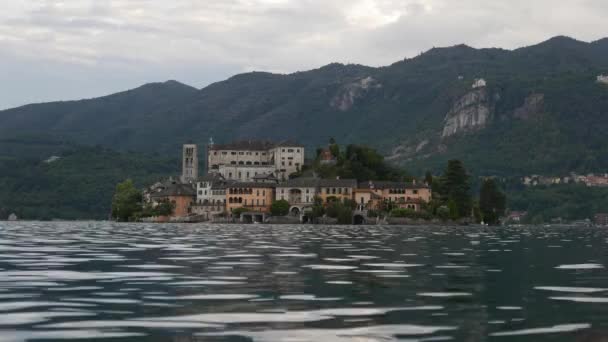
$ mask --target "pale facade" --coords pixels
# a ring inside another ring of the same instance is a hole
[[[360,207],[365,207],[371,209],[377,209],[378,205],[383,202],[387,202],[396,207],[412,209],[417,211],[421,210],[422,205],[431,201],[432,195],[431,189],[424,184],[397,182],[370,181],[360,183],[354,194],[354,199]]]
[[[237,142],[229,144],[210,144],[207,151],[208,171],[221,173],[227,179],[232,179],[245,182],[250,181],[255,174],[266,173],[272,173],[280,179],[286,179],[293,173],[300,171],[304,163],[305,150],[303,146],[297,144],[287,143],[275,143],[259,141],[247,141],[245,142]],[[246,172],[250,172],[248,177]]]
[[[219,165],[217,169],[217,173],[227,180],[242,182],[249,182],[253,181],[255,176],[265,174],[274,174],[276,170],[274,166],[270,165],[253,165],[255,166],[247,165]]]
[[[195,182],[198,177],[198,152],[197,145],[193,144],[184,144],[182,154],[182,168],[181,183],[188,183]]]
[[[286,144],[275,147],[271,151],[271,155],[274,162],[274,166],[276,170],[276,176],[280,179],[288,179],[291,174],[299,172],[304,164],[304,147],[297,145]]]

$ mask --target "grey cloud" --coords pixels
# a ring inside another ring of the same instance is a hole
[[[608,31],[608,6],[604,0],[537,1],[521,0],[498,1],[468,0],[206,0],[39,0],[18,3],[7,1],[0,3],[0,54],[5,68],[27,68],[28,82],[53,85],[52,90],[48,87],[36,86],[26,90],[4,92],[0,98],[0,108],[40,100],[80,98],[124,89],[145,81],[161,81],[167,78],[178,79],[200,87],[236,73],[255,69],[288,72],[313,68],[332,62],[357,63],[378,66],[416,55],[434,46],[445,46],[463,43],[477,47],[495,47],[514,48],[535,43],[561,33],[588,41],[602,38]],[[9,73],[2,77],[13,77],[17,83],[18,73]],[[50,68],[62,70],[61,74],[47,72]],[[77,81],[66,80],[66,74]],[[108,77],[114,73],[121,77]]]

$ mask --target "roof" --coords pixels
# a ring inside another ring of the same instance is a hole
[[[195,196],[196,192],[194,188],[189,184],[177,183],[173,183],[163,190],[162,191],[151,194],[151,197],[163,197],[184,196]]]
[[[267,151],[273,148],[278,147],[304,147],[303,145],[286,140],[280,142],[276,142],[260,140],[246,140],[244,141],[236,141],[231,143],[223,144],[218,144],[210,145],[209,148],[211,150],[240,150],[263,151]]]
[[[310,178],[296,178],[288,180],[277,185],[277,187],[284,188],[315,188],[318,186],[319,180],[318,178],[312,178],[308,177]]]
[[[223,181],[225,180],[223,176],[221,174],[217,173],[208,173],[198,178],[197,182],[216,182]]]
[[[225,187],[230,188],[274,188],[278,185],[274,183],[256,182],[236,182],[230,184]]]
[[[356,188],[357,186],[357,180],[355,179],[320,179],[318,185],[320,187],[345,187]]]
[[[396,182],[384,181],[368,181],[364,182],[360,182],[358,185],[358,188],[363,189],[372,189],[370,188],[377,189],[421,189],[428,188],[427,184],[419,183]]]
[[[263,173],[255,175],[252,179],[257,180],[275,180],[276,182],[277,178],[273,175],[275,174],[270,173],[268,174]]]
[[[225,144],[215,144],[209,147],[210,150],[248,150],[265,151],[273,147],[274,143],[267,141],[251,140],[246,141],[236,141],[231,143]]]

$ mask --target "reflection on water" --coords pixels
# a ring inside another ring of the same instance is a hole
[[[101,341],[378,341],[608,341],[608,296],[607,255],[608,231],[590,229],[422,227],[365,227],[230,225],[154,225],[81,222],[73,223],[24,223],[0,223],[0,341],[96,340]]]

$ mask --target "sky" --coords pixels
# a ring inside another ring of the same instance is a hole
[[[511,49],[535,44],[557,35],[565,35],[589,42],[608,36],[608,0],[302,0],[1,0],[0,5],[0,110],[29,103],[96,97],[136,87],[146,83],[173,79],[200,88],[239,73],[254,71],[286,73],[312,69],[334,62],[382,66],[416,55],[433,47],[450,46],[463,43],[477,48],[496,47]]]

